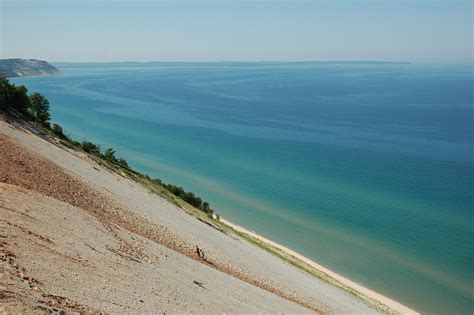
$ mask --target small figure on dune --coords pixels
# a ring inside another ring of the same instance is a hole
[[[201,252],[198,246],[199,245],[196,245],[195,252],[196,255],[199,259],[201,256]]]
[[[205,287],[204,287],[202,282],[199,282],[195,280],[193,280],[193,283],[205,289]]]

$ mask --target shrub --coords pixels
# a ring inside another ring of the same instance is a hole
[[[152,178],[152,182],[160,186],[162,186],[162,182],[161,179],[157,178],[153,179]]]
[[[191,205],[205,212],[212,215],[213,211],[210,207],[208,202],[204,201],[198,196],[191,192],[186,192],[182,187],[173,185],[174,184],[162,184],[161,180],[155,178],[154,182],[159,183],[168,190],[175,195],[179,197]]]
[[[92,154],[99,155],[100,155],[100,146],[97,145],[91,142],[87,141],[83,141],[81,144],[82,149],[87,152]]]
[[[57,136],[62,139],[66,139],[63,128],[58,124],[54,123],[51,129],[53,133]]]
[[[190,192],[185,192],[184,196],[182,197],[185,201],[194,206],[197,208],[201,208],[202,200],[200,197],[194,195],[194,193]]]
[[[115,150],[111,148],[108,148],[104,153],[102,156],[105,160],[112,162],[116,162],[117,160],[115,156]]]
[[[124,167],[129,168],[129,166],[126,160],[122,158],[119,158],[116,162],[120,165]]]

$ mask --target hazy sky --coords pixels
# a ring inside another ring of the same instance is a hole
[[[51,61],[112,61],[135,60],[139,61],[162,60],[192,61],[235,60],[381,60],[427,62],[472,62],[473,1],[455,0],[438,1],[434,0],[310,0],[264,1],[240,0],[167,1],[83,0],[44,1],[40,0],[0,0],[0,58],[14,57],[43,59]]]

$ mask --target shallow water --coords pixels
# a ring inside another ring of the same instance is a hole
[[[362,284],[425,313],[440,314],[471,314],[474,310],[474,243],[473,218],[474,156],[473,152],[474,112],[472,65],[272,63],[154,63],[150,64],[57,64],[66,74],[56,77],[19,78],[12,81],[44,94],[51,100],[53,121],[58,122],[77,140],[88,140],[112,147],[135,168],[163,181],[181,185],[208,200],[213,208],[224,217],[295,250]]]

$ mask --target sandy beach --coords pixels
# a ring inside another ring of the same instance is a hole
[[[341,284],[355,290],[370,299],[377,301],[391,309],[401,314],[420,314],[420,313],[396,301],[376,292],[350,280],[313,261],[289,248],[272,241],[252,231],[250,231],[223,218],[220,218],[221,221],[235,230],[242,233],[249,235],[282,251],[292,256],[318,270],[324,273]]]
[[[143,313],[160,311],[168,313],[278,313],[363,314],[391,313],[416,314],[413,310],[350,281],[292,251],[229,222],[220,220],[237,231],[243,232],[282,250],[321,271],[348,287],[361,293],[360,298],[338,286],[315,277],[231,232],[188,214],[176,204],[164,199],[143,186],[99,164],[85,153],[72,150],[30,127],[0,121],[0,187],[1,265],[0,290],[5,298],[0,310],[9,313],[34,313],[40,310],[55,311],[60,310],[117,313]],[[193,249],[196,244],[206,252],[206,260],[195,257]]]

